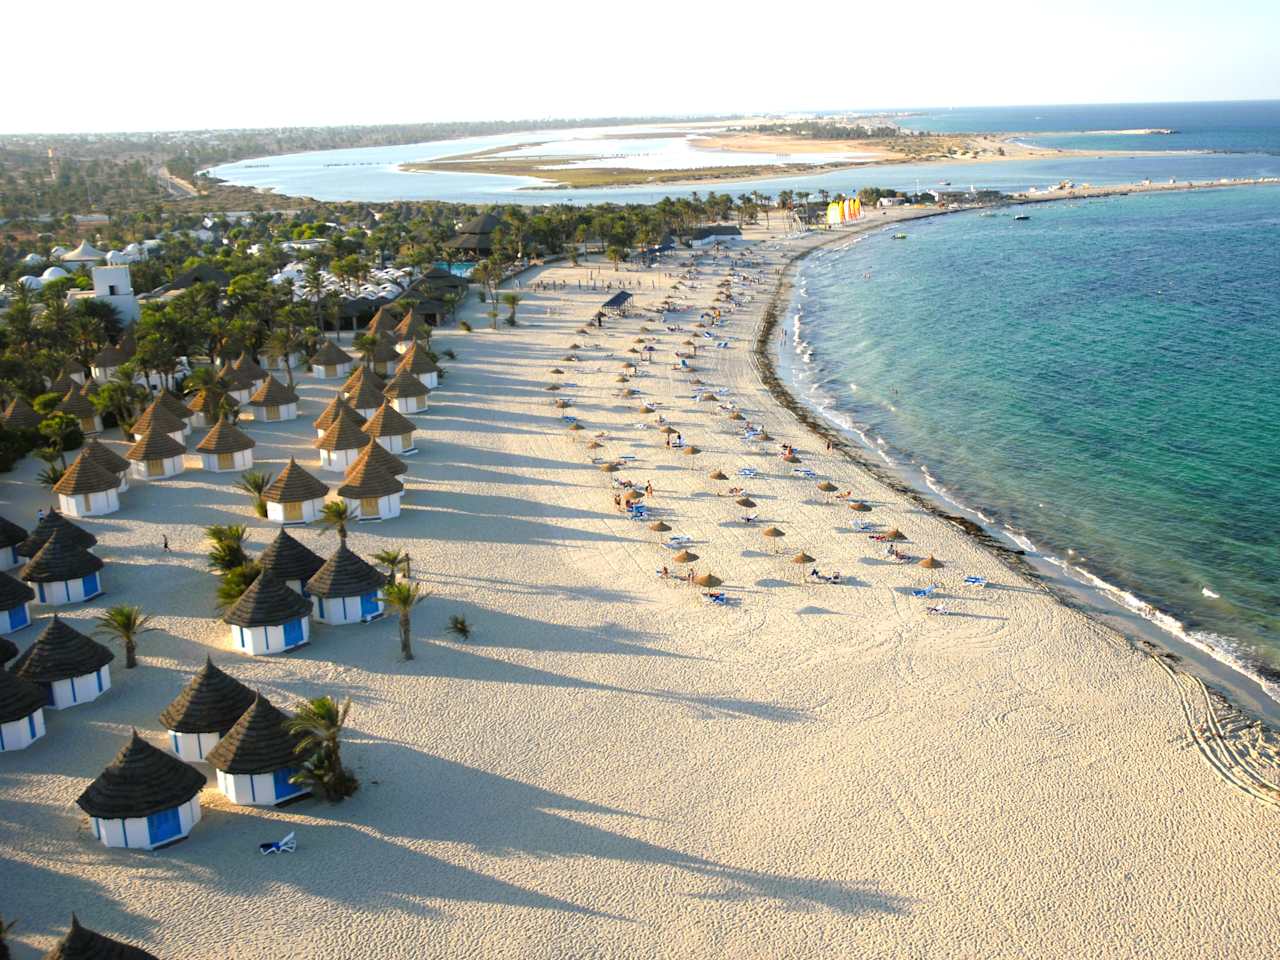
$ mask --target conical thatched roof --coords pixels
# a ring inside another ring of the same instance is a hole
[[[937,569],[942,567],[943,563],[930,554],[924,559],[919,562],[919,566],[929,569]]]
[[[405,352],[396,369],[405,370],[414,375],[420,375],[433,372],[439,372],[439,367],[431,358],[427,349],[416,341]]]
[[[129,465],[128,461],[96,438],[86,441],[81,456],[88,456],[101,466],[113,473],[121,473],[127,470]]]
[[[376,335],[376,342],[368,358],[370,363],[399,363],[402,356],[396,348],[396,339],[388,333],[381,333]]]
[[[222,617],[226,623],[248,628],[268,626],[277,626],[309,614],[311,610],[311,602],[270,574],[262,572]]]
[[[751,508],[757,505],[751,498],[744,496],[735,500],[735,503],[739,506],[746,508]]]
[[[0,664],[6,663],[16,657],[19,653],[19,649],[8,637],[0,636]]]
[[[695,583],[704,587],[713,588],[722,585],[723,581],[719,578],[712,574],[704,574],[695,578]]]
[[[259,381],[253,378],[249,371],[237,368],[233,365],[223,366],[220,373],[221,379],[226,385],[228,389],[236,391],[253,390]]]
[[[414,424],[392,406],[389,401],[384,400],[374,414],[362,428],[365,433],[374,438],[396,435],[402,436],[413,433],[416,428]]]
[[[52,488],[55,493],[66,496],[88,495],[118,488],[121,482],[118,475],[99,464],[86,450],[82,450],[75,460]]]
[[[324,598],[357,596],[381,588],[387,580],[384,574],[349,550],[343,543],[328,559],[320,569],[305,585],[309,593]]]
[[[172,754],[158,749],[147,742],[134,730],[129,741],[98,777],[85,789],[76,802],[89,816],[107,819],[138,818],[180,806],[198,794],[206,784],[205,776]]]
[[[56,411],[66,413],[77,418],[90,418],[97,415],[97,411],[93,404],[80,390],[79,385],[73,383],[71,388],[66,391],[65,395],[55,408]]]
[[[207,755],[205,760],[217,770],[234,775],[261,774],[300,764],[300,759],[294,751],[300,738],[285,729],[286,716],[259,693],[250,706],[231,729]]]
[[[673,561],[677,563],[691,563],[700,559],[699,555],[687,550],[682,550],[673,556]]]
[[[182,419],[157,399],[148,406],[135,422],[130,432],[136,437],[153,430],[159,433],[170,434],[179,432],[184,430],[186,425]]]
[[[863,501],[856,501],[849,504],[849,508],[854,511],[863,512],[871,511],[871,507]]]
[[[382,333],[392,333],[398,325],[400,318],[385,305],[377,310],[366,326],[366,332],[371,335],[376,335]]]
[[[4,517],[0,517],[0,549],[16,546],[27,539],[28,535],[26,530]]]
[[[179,694],[160,714],[159,719],[165,730],[181,733],[226,733],[253,702],[255,695],[253,691],[221,670],[207,656],[205,665],[196,673]]]
[[[829,481],[824,480],[817,485],[817,489],[823,492],[834,492],[838,490],[837,486]]]
[[[117,941],[82,927],[73,913],[70,930],[51,950],[44,954],[43,960],[158,960],[155,956],[137,947]]]
[[[383,392],[385,397],[389,399],[402,399],[428,395],[430,391],[419,378],[403,368],[398,368],[396,373],[387,384]]]
[[[220,419],[209,431],[196,447],[197,452],[209,454],[229,454],[252,449],[256,446],[256,441],[229,421]]]
[[[55,614],[28,649],[15,660],[11,668],[15,675],[32,682],[51,682],[91,674],[115,659],[110,649],[73,628]]]
[[[380,380],[375,385],[374,381],[375,376],[365,377],[352,391],[347,393],[347,398],[350,405],[354,410],[365,410],[376,409],[384,403],[383,390],[386,386]]]
[[[193,415],[193,411],[184,403],[182,399],[165,387],[155,398],[162,406],[181,420],[186,421]]]
[[[718,469],[709,474],[709,479],[716,481],[721,481],[729,479],[722,471]]]
[[[8,670],[0,667],[0,723],[9,723],[26,717],[48,704],[44,689],[33,682],[19,677]]]
[[[666,532],[672,529],[670,526],[664,522],[659,520],[649,524],[648,528],[652,531],[659,532]]]
[[[886,540],[904,540],[905,538],[904,534],[895,527],[888,531],[884,536]]]
[[[814,562],[814,558],[806,553],[802,552],[791,558],[791,563],[798,565],[812,563]]]
[[[65,529],[71,543],[89,549],[97,544],[97,538],[88,531],[66,519],[56,509],[49,509],[30,535],[17,546],[17,554],[26,557],[34,557],[57,530]]]
[[[108,368],[121,366],[131,357],[116,345],[108,344],[91,359],[91,366],[99,368]]]
[[[263,493],[264,500],[278,503],[299,502],[322,498],[328,493],[329,487],[296,463],[296,459],[290,458],[289,462]]]
[[[242,352],[233,365],[233,369],[255,382],[265,379],[269,374],[246,352]]]
[[[317,572],[324,562],[322,558],[293,537],[282,528],[260,556],[259,563],[264,573],[269,573],[281,581],[299,580],[304,583]]]
[[[332,341],[326,339],[310,359],[310,363],[314,366],[338,366],[345,363],[350,363],[352,358]]]
[[[103,561],[80,544],[74,534],[64,529],[58,529],[52,535],[21,570],[21,579],[30,582],[48,583],[65,581],[82,577],[102,569]]]
[[[353,463],[347,473],[345,481],[336,491],[340,496],[351,499],[360,499],[386,496],[402,493],[404,489],[403,483],[382,469],[370,460],[367,459],[358,464]]]
[[[299,399],[298,394],[273,376],[268,376],[265,380],[252,395],[249,402],[256,406],[283,406],[289,404],[296,404]]]
[[[771,538],[780,538],[785,536],[785,532],[774,526],[772,526],[765,529],[762,533],[763,536]]]
[[[366,462],[393,476],[397,476],[407,473],[407,465],[381,445],[377,443],[370,443],[365,447],[348,468],[348,474]]]
[[[7,426],[16,430],[37,430],[43,420],[23,397],[15,397],[9,404],[4,413],[4,421]]]
[[[326,406],[319,417],[312,424],[318,430],[327,431],[336,418],[340,408],[346,407],[356,418],[358,423],[362,425],[365,421],[364,417],[350,409],[343,396],[338,393]]]
[[[430,328],[416,308],[410,306],[393,332],[400,341],[421,339],[430,335]]]
[[[376,390],[380,393],[385,387],[385,382],[381,376],[367,367],[362,365],[357,367],[345,381],[339,393],[349,398],[359,392],[364,384],[371,382]]]
[[[226,392],[217,388],[204,388],[194,393],[188,402],[188,408],[194,413],[198,413],[210,419],[218,416],[220,404],[223,398],[227,396]],[[238,408],[238,403],[232,399],[232,405]]]
[[[70,392],[81,393],[81,384],[76,381],[66,374],[62,373],[50,383],[49,391],[64,396]]]
[[[152,429],[142,434],[139,438],[126,452],[126,458],[133,461],[150,461],[182,456],[186,451],[185,445],[175,439],[166,431]]]
[[[344,405],[339,407],[333,422],[322,437],[312,443],[316,448],[331,451],[358,449],[371,442],[370,437],[362,432],[361,424],[352,410]]]

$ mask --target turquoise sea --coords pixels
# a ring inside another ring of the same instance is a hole
[[[1280,475],[1280,424],[1274,404],[1280,381],[1280,185],[1140,196],[1017,207],[1031,219],[1015,222],[1012,211],[956,214],[904,225],[905,241],[883,231],[804,260],[791,316],[791,369],[805,398],[893,462],[926,479],[937,493],[974,510],[1047,558],[1066,563],[1080,580],[1106,584],[1116,601],[1264,680],[1273,696],[1280,690],[1280,517],[1274,499]]]

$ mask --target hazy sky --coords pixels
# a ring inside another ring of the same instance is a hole
[[[670,0],[636,2],[400,0],[217,0],[197,5],[154,0],[106,2],[6,0],[0,18],[6,38],[0,60],[4,97],[0,133],[142,130],[499,119],[761,112],[859,108],[1280,98],[1280,1],[1240,0],[1222,5],[1176,0],[1082,0],[1067,4],[997,0],[962,3]]]

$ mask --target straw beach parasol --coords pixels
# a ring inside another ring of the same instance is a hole
[[[687,550],[682,550],[673,557],[673,562],[684,564],[694,562],[701,558],[698,555]]]
[[[660,520],[649,524],[649,530],[656,532],[667,532],[671,530],[671,526]]]
[[[757,505],[751,498],[744,496],[735,500],[735,503],[739,506],[746,508],[751,508]]]
[[[763,536],[771,538],[781,538],[785,536],[785,533],[778,528],[773,526],[772,526],[765,529],[762,534]]]
[[[824,480],[817,485],[818,490],[827,493],[835,492],[839,489],[837,486],[829,481]]]
[[[849,509],[854,511],[863,512],[867,512],[871,510],[871,507],[863,501],[856,501],[849,504]]]
[[[598,469],[602,472],[617,472],[619,468],[615,463],[607,462],[599,465]]]
[[[928,569],[937,569],[943,567],[943,563],[930,554],[924,559],[919,562],[919,566]]]
[[[790,563],[798,565],[803,565],[815,562],[816,559],[804,552],[801,552],[792,557]]]
[[[723,481],[729,478],[720,470],[718,469],[709,474],[709,479],[716,481]]]
[[[694,582],[700,586],[710,588],[714,588],[722,585],[723,581],[713,574],[704,574],[695,578]]]
[[[895,527],[888,531],[884,536],[886,540],[906,540],[905,535],[900,530]]]

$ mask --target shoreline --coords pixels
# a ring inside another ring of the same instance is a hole
[[[937,517],[955,525],[1012,570],[1049,592],[1057,601],[1077,611],[1154,658],[1170,660],[1212,686],[1232,709],[1264,721],[1272,730],[1280,731],[1280,699],[1268,690],[1263,679],[1249,673],[1249,664],[1233,664],[1217,651],[1178,633],[1179,619],[1137,595],[1084,570],[1076,570],[1060,558],[1027,553],[1011,532],[992,525],[980,512],[929,487],[926,473],[901,464],[891,467],[871,459],[871,449],[791,391],[795,383],[778,372],[785,364],[777,349],[777,333],[794,301],[794,282],[804,260],[816,250],[891,227],[890,223],[869,225],[852,231],[833,231],[834,237],[808,247],[790,259],[778,280],[753,345],[753,360],[766,388],[801,424],[882,484],[911,499]],[[1173,190],[1177,192],[1231,186],[1269,185],[1271,181],[1241,181],[1232,183],[1155,185],[1063,191],[1059,195],[1027,197],[1012,203],[1023,204]],[[964,212],[974,208],[956,208],[894,219],[894,224]],[[1126,595],[1146,610],[1124,602]]]

